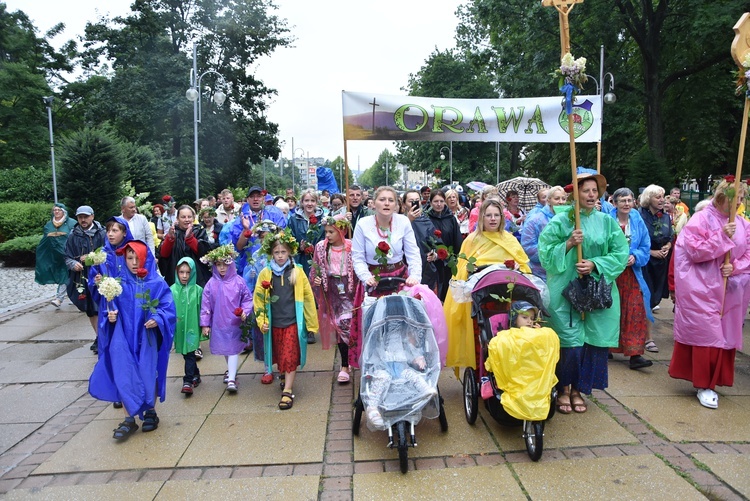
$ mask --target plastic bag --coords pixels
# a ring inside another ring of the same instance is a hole
[[[572,307],[577,311],[582,313],[599,309],[605,309],[611,307],[613,303],[612,296],[612,284],[607,284],[605,279],[602,277],[598,280],[594,279],[591,275],[586,275],[572,280],[563,290],[562,295],[570,302]]]

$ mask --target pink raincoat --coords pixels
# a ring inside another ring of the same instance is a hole
[[[705,209],[695,214],[682,229],[676,241],[674,261],[676,306],[674,321],[674,339],[680,343],[692,346],[713,347],[723,349],[742,349],[742,323],[750,301],[750,223],[741,217],[736,218],[736,230],[732,239],[726,236],[721,228],[728,223],[728,216],[723,214],[710,203]],[[731,263],[735,269],[727,283],[726,296],[723,291],[723,279],[720,269],[727,251],[731,251]],[[724,298],[724,315],[720,314]]]

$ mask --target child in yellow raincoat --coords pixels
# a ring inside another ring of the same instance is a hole
[[[558,336],[551,328],[541,327],[536,323],[537,309],[527,301],[514,301],[511,306],[511,328],[500,332],[490,340],[488,357],[485,363],[485,369],[494,375],[497,387],[503,391],[501,402],[505,411],[512,416],[520,420],[541,421],[547,418],[550,407],[551,391],[558,381],[554,371],[559,358],[560,345]]]

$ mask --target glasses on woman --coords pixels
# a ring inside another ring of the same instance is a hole
[[[632,198],[619,198],[616,203],[619,205],[632,205],[634,201]]]

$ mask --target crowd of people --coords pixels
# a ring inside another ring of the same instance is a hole
[[[380,187],[371,194],[355,184],[344,194],[311,189],[274,196],[257,186],[250,187],[243,203],[237,203],[231,190],[181,206],[167,194],[144,215],[130,196],[121,199],[121,214],[99,224],[90,205],[77,207],[74,221],[63,204],[56,204],[37,251],[37,282],[59,284],[52,304],[59,308],[65,296],[88,317],[97,336],[91,347],[99,356],[90,381],[90,394],[124,408],[126,417],[114,432],[114,439],[124,440],[139,428],[135,418],[141,418],[143,432],[157,429],[156,399],[165,399],[167,361],[172,348],[184,358],[182,393],[188,398],[200,384],[201,343],[207,341],[211,354],[226,358],[224,381],[228,393],[238,393],[240,354],[250,352],[265,367],[261,384],[272,384],[275,369],[283,386],[278,406],[282,411],[293,407],[295,372],[305,365],[308,347],[320,338],[323,349],[337,346],[342,359],[337,381],[347,385],[359,364],[364,334],[362,302],[383,277],[401,277],[409,288],[421,284],[442,303],[448,334],[446,367],[476,367],[479,361],[471,304],[455,298],[451,283],[465,281],[477,268],[500,263],[516,271],[537,277],[549,289],[549,318],[541,319],[559,337],[560,355],[555,372],[558,387],[557,408],[561,413],[586,412],[585,394],[608,386],[608,360],[619,354],[629,358],[629,368],[639,370],[653,365],[643,354],[660,350],[648,332],[662,299],[671,297],[675,305],[675,346],[669,374],[693,382],[701,406],[717,408],[716,386],[733,385],[735,351],[742,346],[742,323],[750,301],[750,227],[743,217],[728,221],[730,204],[742,207],[747,184],[736,194],[732,178],[715,183],[713,196],[691,215],[678,190],[648,185],[638,197],[626,187],[609,194],[604,176],[581,168],[575,180],[579,200],[572,200],[573,184],[539,189],[536,206],[527,212],[519,204],[519,193],[489,186],[470,199],[460,186],[399,192],[389,186]],[[579,314],[564,291],[580,276],[611,287],[611,305]]]

